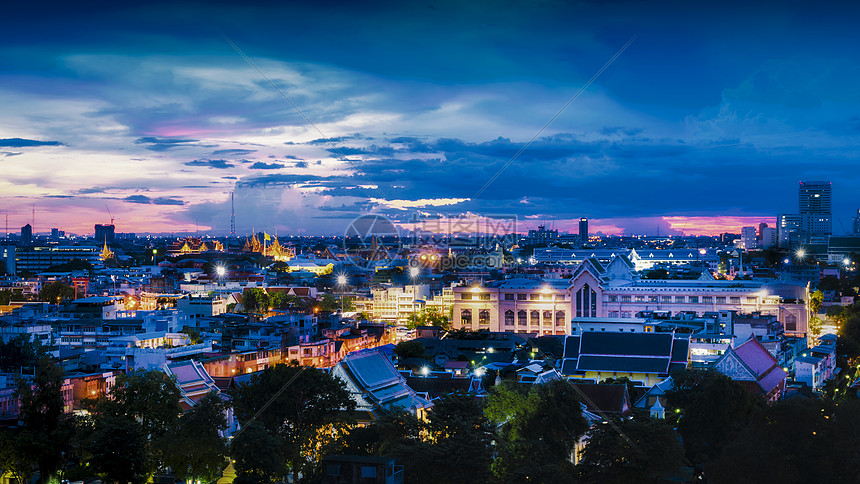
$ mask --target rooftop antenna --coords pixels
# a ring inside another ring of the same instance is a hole
[[[233,191],[230,192],[231,196],[231,233],[230,231],[231,237],[235,237],[236,235],[235,216],[234,195]]]

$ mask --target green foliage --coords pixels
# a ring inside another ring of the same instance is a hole
[[[437,402],[429,416],[429,433],[433,444],[433,454],[437,459],[433,466],[432,482],[455,484],[465,482],[488,482],[491,478],[492,449],[490,445],[493,437],[493,433],[489,421],[483,413],[482,403],[472,394],[454,393],[446,396]]]
[[[404,341],[397,344],[393,350],[395,354],[401,360],[414,357],[423,358],[425,354],[425,347],[420,341],[414,340]]]
[[[197,329],[189,326],[184,326],[181,331],[183,333],[187,335],[191,341],[191,344],[196,344],[204,342],[199,332]]]
[[[266,441],[277,441],[276,449],[281,462],[287,463],[297,481],[298,473],[311,474],[316,462],[332,448],[336,447],[351,422],[348,417],[355,405],[342,381],[330,374],[314,368],[280,364],[267,369],[254,377],[249,384],[236,387],[231,394],[236,416],[243,425],[256,415],[255,423],[272,437]],[[239,455],[235,455],[238,468],[245,469],[247,474],[263,474],[264,469],[255,469],[250,461],[240,461]],[[244,446],[255,446],[254,442],[243,441]]]
[[[174,472],[178,478],[188,481],[200,480],[204,482],[214,482],[222,473],[227,464],[227,441],[218,433],[227,429],[227,423],[224,416],[225,406],[221,398],[213,392],[202,399],[191,409],[182,415],[176,427],[168,433],[165,439],[165,462]]]
[[[810,295],[809,304],[809,309],[812,313],[814,315],[818,314],[821,310],[823,303],[824,295],[820,289],[815,291]]]
[[[839,317],[842,321],[839,331],[839,338],[837,342],[837,353],[846,355],[850,360],[860,356],[860,311],[857,306],[850,306],[842,309]]]
[[[91,467],[102,476],[105,481],[118,483],[145,483],[154,471],[156,464],[152,461],[146,434],[143,427],[134,420],[126,416],[104,415],[94,419],[88,433],[89,437],[86,446],[89,457],[88,461]]]
[[[343,297],[343,307],[344,311],[354,311],[355,309],[354,298],[347,296],[337,296],[330,294],[325,294],[319,301],[318,307],[319,306],[321,312],[329,312],[333,313],[339,311],[341,308],[341,297]]]
[[[414,329],[419,326],[438,326],[446,330],[450,328],[450,321],[448,316],[442,314],[433,308],[429,309],[425,308],[418,312],[409,315],[407,322],[407,327],[410,329]]]
[[[43,348],[38,340],[30,341],[30,335],[26,334],[22,334],[12,338],[6,342],[0,341],[0,371],[18,371],[23,367],[30,367],[35,366],[40,359],[47,356],[46,350]]]
[[[268,294],[263,289],[257,288],[250,288],[244,290],[242,297],[242,302],[247,314],[256,313],[266,313],[270,305],[270,299]]]
[[[816,337],[820,335],[822,327],[822,323],[820,318],[816,316],[812,316],[809,320],[809,329],[812,336]]]
[[[75,295],[75,288],[59,281],[55,281],[45,286],[43,286],[41,291],[39,291],[39,300],[42,301],[56,304],[65,299],[74,299]]]
[[[539,473],[551,473],[553,469],[562,476],[571,476],[572,468],[569,458],[578,440],[589,428],[583,416],[575,388],[566,381],[558,380],[542,385],[532,385],[526,388],[514,382],[506,381],[492,388],[485,411],[488,418],[499,425],[498,456],[494,464],[494,473],[503,481],[540,479]]]
[[[31,380],[18,379],[16,393],[21,402],[18,418],[21,427],[11,442],[13,453],[13,465],[19,473],[26,473],[27,469],[38,469],[41,482],[48,482],[64,466],[63,453],[68,450],[72,435],[71,417],[63,414],[62,378],[63,370],[48,358],[41,358],[35,368],[35,374]]]
[[[714,482],[769,482],[792,483],[815,482],[857,482],[860,462],[856,450],[860,444],[860,400],[841,401],[838,406],[815,399],[792,399],[782,401],[758,411],[740,433],[726,445],[721,457],[709,471],[709,477]]]
[[[744,426],[754,411],[764,406],[764,401],[750,393],[739,384],[728,377],[715,371],[685,370],[672,375],[674,388],[666,393],[667,405],[667,419],[670,424],[677,424],[677,429],[684,441],[687,457],[693,463],[699,465],[709,463],[719,456],[720,451],[727,442],[735,437]]]
[[[582,459],[577,469],[583,483],[627,482],[646,483],[661,483],[679,475],[681,470],[686,464],[684,449],[676,432],[662,420],[653,420],[647,417],[643,420],[620,419],[609,424],[598,424],[588,432],[588,442],[582,453]]]

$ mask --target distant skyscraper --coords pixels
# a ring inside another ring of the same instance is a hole
[[[789,248],[798,244],[802,226],[802,219],[800,214],[779,214],[777,217],[778,243],[781,248]]]
[[[581,217],[579,220],[579,231],[580,239],[581,243],[587,243],[589,234],[588,231],[588,219],[585,217]]]
[[[33,242],[33,233],[31,224],[27,224],[21,228],[21,239],[22,243],[28,244]]]
[[[860,235],[860,208],[859,210],[858,208],[857,213],[853,219],[853,231],[854,235]]]
[[[97,242],[102,243],[112,244],[115,239],[115,226],[112,224],[108,225],[96,224],[94,228],[95,233],[94,238]]]
[[[832,234],[832,188],[830,182],[818,181],[807,182],[800,181],[798,200],[804,238],[828,235]]]
[[[746,250],[750,250],[758,247],[757,240],[756,228],[752,226],[742,227],[741,235],[741,239],[743,243]]]

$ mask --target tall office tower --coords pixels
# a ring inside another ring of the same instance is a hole
[[[800,214],[779,214],[777,217],[778,243],[780,248],[789,248],[793,247],[797,248],[799,244],[799,240],[802,227],[802,219]]]
[[[112,224],[109,225],[95,224],[94,229],[95,233],[94,238],[98,243],[102,244],[106,243],[111,245],[115,239],[115,226]]]
[[[588,243],[588,219],[585,217],[581,217],[579,220],[579,231],[580,239],[581,243]]]
[[[799,211],[802,221],[802,232],[804,232],[804,238],[828,235],[832,234],[832,206],[831,183],[819,181],[808,182],[800,181],[798,198],[799,206]]]
[[[853,231],[854,235],[860,235],[860,209],[857,210],[857,214],[853,219]]]
[[[741,235],[741,239],[743,243],[746,250],[754,249],[758,247],[758,243],[757,239],[756,228],[752,226],[742,227]]]
[[[25,244],[29,244],[33,242],[33,233],[31,224],[27,224],[21,228],[21,242]]]

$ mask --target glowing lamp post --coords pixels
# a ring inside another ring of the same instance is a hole
[[[344,288],[347,282],[347,279],[345,275],[338,275],[337,278],[337,284],[340,288],[341,292],[341,314],[343,314],[344,310]]]

